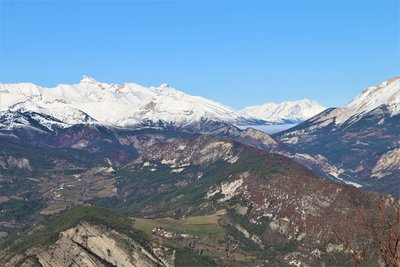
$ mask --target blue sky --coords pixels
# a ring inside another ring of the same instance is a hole
[[[1,1],[0,82],[9,83],[30,81],[45,86],[53,86],[59,83],[76,83],[84,73],[104,82],[134,82],[148,86],[168,83],[179,90],[213,99],[236,108],[272,101],[294,100],[304,98],[314,99],[326,106],[339,106],[345,104],[363,89],[400,73],[400,1],[222,1],[65,1]]]

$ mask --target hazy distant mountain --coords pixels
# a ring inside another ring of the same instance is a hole
[[[303,100],[283,102],[281,103],[266,103],[262,105],[256,106],[250,106],[243,109],[242,113],[248,116],[253,117],[270,122],[277,123],[297,123],[308,119],[321,112],[326,109],[318,103],[307,99],[303,99]]]

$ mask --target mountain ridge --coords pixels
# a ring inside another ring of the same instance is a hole
[[[72,113],[83,112],[87,114],[98,122],[104,124],[122,126],[139,124],[145,120],[157,121],[161,120],[170,123],[182,125],[205,118],[224,122],[237,123],[243,122],[250,123],[257,120],[241,114],[237,111],[220,103],[197,96],[189,95],[172,88],[168,84],[163,84],[158,87],[146,87],[133,83],[126,83],[121,85],[104,83],[99,82],[85,75],[78,84],[60,84],[53,88],[41,87],[30,83],[14,84],[0,84],[0,90],[2,97],[1,111],[5,111],[10,107],[36,111],[40,110],[44,113],[57,117],[62,121]],[[75,124],[83,121],[78,119],[70,122]],[[103,107],[107,107],[106,112]]]
[[[302,117],[293,117],[293,111],[286,111],[286,114],[292,114],[292,117],[268,120],[264,118],[248,115],[242,111],[234,109],[216,101],[210,100],[200,96],[193,96],[177,90],[166,84],[162,84],[158,87],[147,87],[134,83],[117,84],[100,82],[88,76],[84,76],[78,84],[60,84],[52,88],[39,86],[32,83],[6,84],[0,84],[1,103],[0,108],[1,113],[20,110],[37,112],[52,116],[68,125],[85,122],[80,117],[85,114],[99,123],[118,126],[130,126],[137,125],[145,121],[160,121],[181,126],[205,119],[240,125],[249,125],[275,123],[281,123],[289,121],[300,121],[316,113],[304,111]],[[310,102],[316,105],[315,100]],[[284,102],[280,107],[288,102]],[[107,107],[106,112],[103,107]]]
[[[324,157],[336,168],[330,172],[336,179],[359,183],[367,188],[396,195],[400,194],[399,178],[400,170],[399,154],[400,138],[400,77],[397,76],[386,81],[365,89],[344,107],[328,109],[292,128],[273,135],[277,139],[288,147],[292,156],[297,153],[304,154],[314,158]]]

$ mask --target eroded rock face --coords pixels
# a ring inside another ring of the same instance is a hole
[[[8,156],[10,157],[0,157],[0,167],[5,168],[12,168],[25,169],[31,171],[32,171],[32,168],[28,159],[24,158],[16,158],[12,156]]]
[[[392,174],[399,173],[400,173],[400,148],[396,148],[396,149],[391,150],[381,156],[374,167],[372,171],[372,176],[377,178],[381,178]]]
[[[45,249],[31,249],[27,254],[39,262],[41,266],[47,267],[62,266],[77,266],[81,267],[104,266],[144,267],[159,266],[174,266],[175,257],[173,250],[159,247],[153,247],[153,251],[148,251],[137,242],[131,238],[114,230],[110,230],[100,226],[93,225],[83,222],[75,227],[60,233],[60,237],[56,242]],[[37,266],[30,261],[26,261],[24,266]]]
[[[265,145],[273,147],[277,146],[277,142],[269,135],[261,131],[251,128],[247,128],[242,134],[243,137],[249,137],[255,140],[261,141],[260,142]]]
[[[177,141],[172,140],[164,143],[159,143],[148,148],[148,150],[142,154],[139,158],[135,160],[135,163],[145,162],[149,160],[154,160],[161,161],[162,164],[166,164],[174,166],[180,166],[189,164],[202,165],[210,164],[220,160],[233,163],[237,158],[237,152],[234,148],[232,142],[219,140],[210,136],[202,136],[193,140]]]

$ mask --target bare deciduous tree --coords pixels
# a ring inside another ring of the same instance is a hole
[[[382,197],[377,206],[377,211],[375,215],[368,214],[367,210],[359,208],[358,213],[354,219],[359,224],[353,227],[361,227],[366,230],[360,231],[356,234],[350,230],[345,233],[340,233],[333,228],[333,232],[338,242],[342,245],[345,252],[350,254],[356,266],[364,265],[365,263],[375,255],[380,261],[383,266],[393,266],[400,267],[400,206],[399,199],[384,197]],[[363,235],[359,234],[363,232],[365,233]]]

